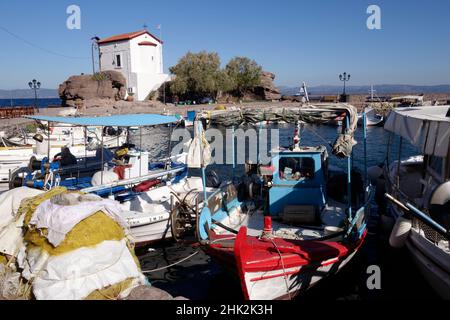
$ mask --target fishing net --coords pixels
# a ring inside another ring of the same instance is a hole
[[[80,192],[69,192],[64,188],[56,188],[50,191],[32,198],[23,200],[18,213],[24,216],[24,238],[26,246],[26,257],[25,268],[22,274],[33,287],[33,292],[37,299],[57,299],[61,298],[90,299],[117,299],[142,282],[139,262],[135,254],[132,245],[126,237],[126,230],[118,223],[102,211],[98,211],[77,223],[65,236],[62,242],[56,247],[47,240],[48,230],[44,228],[37,229],[34,225],[30,225],[30,221],[37,207],[46,200],[56,201],[60,205],[71,205],[71,202],[81,198],[89,202],[89,195],[80,196]],[[65,270],[69,266],[78,272],[73,276]],[[101,249],[108,246],[116,248],[113,252]],[[18,291],[27,292],[27,288],[23,289]],[[79,289],[85,289],[81,294]],[[82,288],[79,283],[83,283]]]
[[[353,147],[356,143],[353,137],[357,126],[358,119],[357,110],[354,106],[347,104],[319,104],[317,105],[307,105],[299,107],[283,108],[276,107],[272,108],[250,108],[238,110],[230,110],[206,111],[199,117],[208,120],[210,125],[227,127],[236,126],[243,124],[254,124],[264,121],[277,123],[280,122],[292,123],[301,122],[316,124],[322,124],[334,122],[339,118],[348,114],[349,122],[343,121],[341,133],[334,143],[333,152],[336,156],[342,158],[350,156]]]
[[[44,229],[28,229],[25,235],[24,240],[28,243],[27,248],[39,247],[50,255],[52,256],[59,255],[84,247],[92,247],[97,245],[104,241],[111,240],[120,240],[126,237],[123,229],[120,225],[105,214],[100,211],[93,215],[79,222],[66,236],[62,243],[55,247],[51,244],[50,244],[45,236],[48,230]]]
[[[104,288],[99,290],[96,290],[89,294],[85,299],[86,300],[115,300],[119,299],[122,293],[126,290],[130,288],[134,283],[134,279],[130,278],[123,281],[113,285]]]
[[[67,192],[67,189],[63,187],[57,187],[44,193],[31,198],[24,199],[22,202],[20,207],[18,211],[18,216],[25,214],[24,221],[24,226],[28,227],[29,223],[36,208],[43,202],[57,195]]]

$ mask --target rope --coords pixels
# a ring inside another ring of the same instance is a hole
[[[199,251],[195,251],[194,253],[176,262],[166,266],[150,270],[146,270],[141,272],[144,274],[151,273],[159,271],[166,269],[167,269],[174,266],[179,264],[189,259],[199,253]]]
[[[286,272],[282,255],[278,247],[274,241],[272,240],[274,239],[269,239],[276,249],[280,257],[283,270],[285,283],[286,286],[289,299],[289,300],[293,300],[292,299],[289,288]]]
[[[304,126],[305,130],[309,130],[310,131],[317,137],[328,145],[332,147],[333,147],[333,144],[328,141],[324,138],[316,131],[313,129],[309,127],[305,127]]]

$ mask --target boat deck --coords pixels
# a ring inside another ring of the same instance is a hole
[[[345,205],[338,202],[330,201],[321,213],[321,219],[322,225],[312,226],[301,226],[288,224],[278,219],[272,219],[272,226],[275,236],[286,239],[298,239],[298,240],[319,238],[327,235],[325,228],[328,227],[339,228],[346,218]],[[236,208],[229,213],[226,219],[220,222],[227,227],[237,231],[242,226],[246,226],[248,229],[248,235],[255,236],[259,236],[264,228],[264,215],[262,210],[257,210],[249,214],[244,214],[240,208]],[[230,232],[220,227],[216,226],[214,230],[217,234],[222,235],[231,234]]]

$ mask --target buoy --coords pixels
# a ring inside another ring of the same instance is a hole
[[[119,178],[117,174],[111,171],[99,171],[94,174],[91,181],[92,186],[99,186],[103,184],[108,184],[119,181]],[[103,179],[102,177],[103,174]]]
[[[404,217],[399,217],[396,222],[392,230],[389,241],[390,245],[394,248],[399,248],[397,249],[404,247],[405,244],[409,234],[412,227],[412,221],[408,219],[402,218]]]

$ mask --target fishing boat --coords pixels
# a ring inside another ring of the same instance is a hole
[[[408,95],[406,96],[399,96],[391,98],[390,101],[391,102],[397,105],[397,107],[415,107],[427,105],[431,105],[431,102],[424,102],[424,95]]]
[[[69,147],[72,153],[77,157],[90,156],[94,156],[96,150],[100,144],[100,136],[103,136],[103,144],[105,148],[111,148],[118,147],[126,141],[127,135],[126,131],[111,127],[83,127],[75,126],[63,123],[54,123],[49,131],[42,123],[38,122],[38,130],[34,133],[28,133],[24,131],[19,135],[11,137],[0,135],[0,183],[9,183],[11,179],[11,172],[19,168],[27,165],[32,157],[41,160],[45,157],[51,158],[60,153],[62,148]]]
[[[101,143],[96,158],[85,157],[77,159],[78,163],[72,166],[65,167],[58,161],[52,161],[47,158],[41,160],[31,159],[30,163],[20,175],[14,174],[13,187],[25,186],[40,189],[49,190],[58,186],[63,186],[70,190],[78,190],[99,197],[113,199],[120,202],[123,210],[121,214],[128,223],[136,245],[143,245],[155,241],[172,238],[172,213],[176,212],[176,219],[183,219],[184,226],[188,223],[193,224],[195,220],[184,208],[195,206],[198,192],[203,189],[201,179],[194,177],[187,177],[186,154],[170,155],[160,161],[149,161],[149,154],[142,149],[142,132],[143,128],[179,123],[179,117],[150,114],[132,114],[103,117],[88,117],[68,118],[35,116],[30,118],[39,121],[48,123],[49,128],[54,123],[63,123],[82,127],[91,126],[127,128],[136,127],[141,146],[137,147],[128,146],[126,163],[112,162],[107,156]],[[180,235],[180,231],[176,231],[175,235]],[[116,168],[123,168],[117,172]]]
[[[353,134],[356,129],[357,113],[353,106],[345,104],[329,105],[308,105],[300,108],[282,109],[267,111],[263,110],[258,114],[241,110],[235,113],[227,111],[226,122],[229,126],[265,120],[273,121],[277,119],[296,124],[292,146],[271,151],[271,163],[251,165],[247,170],[248,174],[239,185],[227,184],[209,196],[205,196],[205,202],[198,218],[197,231],[203,250],[239,278],[244,298],[254,300],[290,299],[306,290],[325,278],[337,272],[351,260],[363,243],[366,236],[372,189],[365,176],[358,179],[352,167]],[[329,156],[325,146],[301,146],[301,122],[320,123],[331,121],[345,112],[346,116],[342,130],[333,147],[333,154],[347,159],[347,172],[332,172],[328,166]],[[220,123],[225,114],[211,112],[206,115],[212,123]],[[337,194],[335,190],[347,190],[342,194]]]
[[[387,157],[383,168],[371,168],[371,172],[379,172],[379,194],[386,192],[390,202],[380,204],[387,205],[387,214],[395,219],[389,242],[393,247],[398,248],[406,247],[425,278],[440,296],[446,299],[450,299],[450,248],[449,244],[450,232],[450,106],[428,106],[418,107],[398,108],[392,111],[387,120],[384,128],[392,134],[388,146],[388,155],[392,146],[393,137],[399,138],[398,150],[398,158],[394,161]],[[404,153],[405,140],[416,147],[420,154],[406,159],[402,158]]]
[[[384,117],[381,115],[377,114],[376,110],[370,107],[368,107],[362,113],[358,114],[358,123],[362,125],[363,119],[363,113],[365,113],[366,119],[366,125],[369,126],[382,126],[384,122]]]

